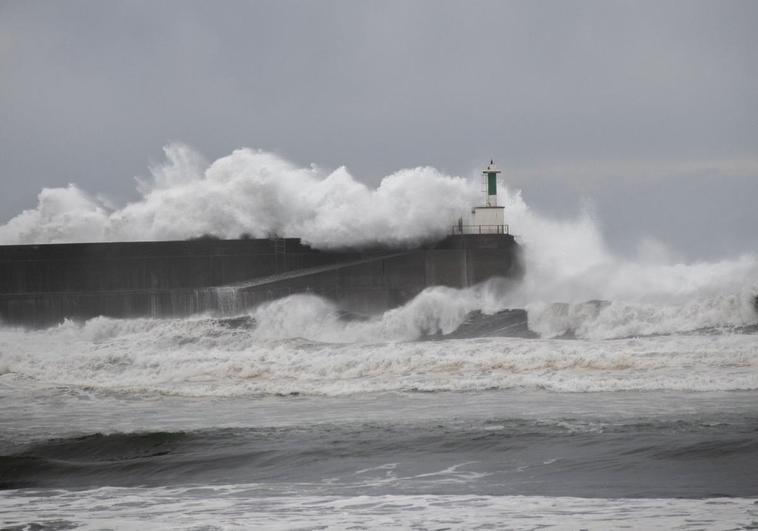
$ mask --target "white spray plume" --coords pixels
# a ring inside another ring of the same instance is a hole
[[[475,184],[462,178],[446,176],[430,166],[401,170],[384,178],[375,190],[353,178],[343,166],[330,173],[314,167],[298,167],[273,153],[242,148],[210,164],[185,144],[171,144],[165,148],[166,162],[151,169],[151,178],[138,183],[139,200],[120,208],[113,208],[72,185],[65,188],[44,188],[40,194],[37,207],[21,213],[0,228],[0,244],[47,243],[94,241],[135,241],[184,239],[208,234],[234,239],[242,234],[263,238],[272,234],[299,238],[318,248],[383,244],[409,245],[443,236],[451,224],[475,202],[478,194]]]
[[[524,201],[520,192],[503,188],[501,199],[506,206],[506,217],[524,247],[525,275],[523,282],[507,296],[509,306],[528,308],[530,328],[545,337],[556,337],[570,330],[581,337],[601,338],[678,332],[710,327],[751,325],[758,320],[755,303],[758,292],[758,257],[750,255],[710,262],[685,263],[661,242],[649,237],[641,239],[638,256],[633,259],[623,258],[610,252],[597,223],[589,213],[584,212],[574,219],[555,220],[535,212]],[[597,299],[611,301],[611,305],[596,309],[583,303]],[[569,307],[554,307],[553,302],[567,302]]]

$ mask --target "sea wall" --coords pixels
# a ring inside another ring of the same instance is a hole
[[[299,239],[252,239],[230,240],[203,239],[187,241],[96,243],[0,246],[0,294],[67,292],[82,292],[146,289],[158,290],[215,286],[288,271],[349,260],[361,256],[358,251],[325,253],[302,245]]]
[[[66,318],[85,319],[101,315],[116,317],[145,317],[184,316],[200,312],[232,314],[265,301],[297,293],[308,292],[331,298],[349,310],[368,313],[394,307],[410,299],[428,286],[441,285],[456,287],[469,286],[493,276],[518,277],[521,273],[518,246],[511,237],[462,239],[449,238],[433,246],[408,250],[396,249],[349,250],[332,252],[317,251],[301,244],[299,240],[203,240],[183,242],[158,242],[15,246],[0,247],[0,320],[6,323],[39,326],[54,324]]]

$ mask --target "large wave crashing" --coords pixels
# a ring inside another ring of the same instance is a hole
[[[736,327],[755,324],[758,320],[758,256],[752,254],[712,261],[685,262],[664,244],[650,237],[643,238],[635,257],[624,257],[611,252],[596,220],[586,212],[574,219],[552,219],[536,212],[527,205],[519,192],[506,189],[504,195],[508,220],[524,247],[526,274],[522,283],[504,296],[502,307],[528,308],[530,328],[544,337],[556,337],[570,331],[581,338],[608,338],[685,332],[705,328]],[[588,301],[605,301],[611,304],[587,304]]]
[[[197,153],[184,144],[171,144],[165,148],[166,162],[151,169],[151,179],[138,181],[139,200],[118,208],[72,184],[64,188],[45,188],[40,192],[36,208],[22,212],[0,228],[0,244],[165,240],[194,238],[205,235],[232,238],[245,234],[255,237],[279,236],[298,237],[308,244],[321,248],[378,244],[408,245],[443,236],[452,223],[474,203],[478,193],[473,183],[462,178],[446,176],[430,166],[402,170],[385,177],[375,190],[354,179],[343,166],[330,173],[313,166],[304,169],[270,152],[243,148],[209,164]]]

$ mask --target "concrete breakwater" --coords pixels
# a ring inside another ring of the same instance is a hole
[[[309,292],[333,299],[349,310],[369,313],[402,304],[429,286],[467,287],[494,276],[516,278],[522,274],[518,243],[508,234],[452,235],[433,245],[409,249],[348,249],[336,251],[321,251],[303,245],[299,239],[261,239],[168,241],[0,246],[0,320],[9,324],[45,326],[67,319],[85,319],[101,315],[120,318],[184,316],[200,312],[234,313],[262,302],[295,293]]]

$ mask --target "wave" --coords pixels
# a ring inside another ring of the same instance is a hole
[[[408,341],[427,337],[448,338],[484,337],[489,336],[558,338],[607,339],[701,332],[705,333],[750,332],[758,325],[758,302],[753,289],[702,297],[695,296],[679,303],[620,302],[599,300],[576,303],[530,303],[525,311],[512,309],[513,296],[497,279],[468,289],[437,287],[427,289],[407,304],[372,317],[347,318],[333,302],[311,295],[295,295],[259,306],[250,314],[257,323],[256,337],[263,339],[303,338],[316,341],[344,343],[373,343],[387,341]]]
[[[430,166],[401,170],[384,178],[376,189],[372,189],[357,180],[343,167],[331,172],[316,167],[302,168],[270,152],[242,148],[210,164],[185,144],[171,144],[165,148],[166,162],[151,169],[151,178],[138,181],[139,199],[121,208],[72,184],[64,188],[45,188],[39,193],[37,206],[19,214],[0,227],[0,244],[162,240],[184,239],[208,235],[235,239],[245,234],[255,237],[281,236],[302,238],[304,242],[320,248],[381,244],[410,245],[444,236],[452,223],[474,203],[479,194],[473,182],[445,175]]]
[[[699,333],[753,332],[758,322],[757,301],[752,290],[693,299],[677,304],[660,304],[604,301],[590,301],[574,304],[563,303],[559,304],[536,303],[529,306],[529,328],[543,337],[575,337],[591,339],[606,339],[701,332]]]
[[[336,311],[321,299],[305,300],[300,296],[264,307],[246,321],[203,318],[154,320],[149,319],[123,320],[100,318],[81,323],[70,322],[47,330],[0,329],[0,377],[5,381],[29,379],[42,383],[137,393],[162,393],[195,396],[228,396],[295,393],[333,395],[388,391],[463,391],[525,387],[570,392],[673,389],[695,391],[758,389],[758,351],[754,335],[730,333],[715,335],[689,334],[606,340],[576,340],[481,337],[436,341],[344,342],[373,333],[378,337],[398,321],[400,337],[407,332],[407,320],[391,316],[379,321],[340,321]],[[302,313],[296,316],[286,310],[287,302]],[[427,317],[417,319],[424,326],[435,320]],[[317,339],[302,337],[313,334]]]
[[[302,483],[320,479],[325,467],[342,480],[330,483],[335,492],[355,491],[378,492],[415,485],[439,491],[452,482],[491,493],[514,488],[505,485],[519,479],[519,471],[510,466],[494,471],[491,464],[506,452],[525,469],[530,469],[530,481],[520,487],[524,493],[565,494],[582,490],[588,495],[595,495],[591,474],[587,485],[576,469],[588,467],[612,480],[627,467],[635,467],[640,483],[648,487],[663,463],[673,465],[706,459],[717,460],[725,467],[733,468],[758,456],[758,442],[751,435],[756,416],[708,417],[690,415],[684,419],[630,419],[623,421],[556,419],[491,418],[483,420],[428,420],[409,422],[397,419],[388,422],[306,423],[288,427],[229,428],[187,431],[88,433],[81,435],[40,440],[0,454],[0,489],[110,485],[180,485],[198,481],[231,482],[248,480],[251,476]],[[717,482],[734,495],[754,495],[757,487],[746,477]],[[427,462],[443,469],[430,474],[416,458],[416,448],[424,448],[427,455],[447,455],[449,460]],[[712,473],[703,472],[704,478],[687,477],[685,488],[703,493],[715,479]],[[666,486],[658,484],[658,494],[677,492],[676,481],[669,479]],[[562,488],[555,489],[555,476],[571,476],[573,481]],[[627,494],[636,487],[627,485],[615,494]]]

